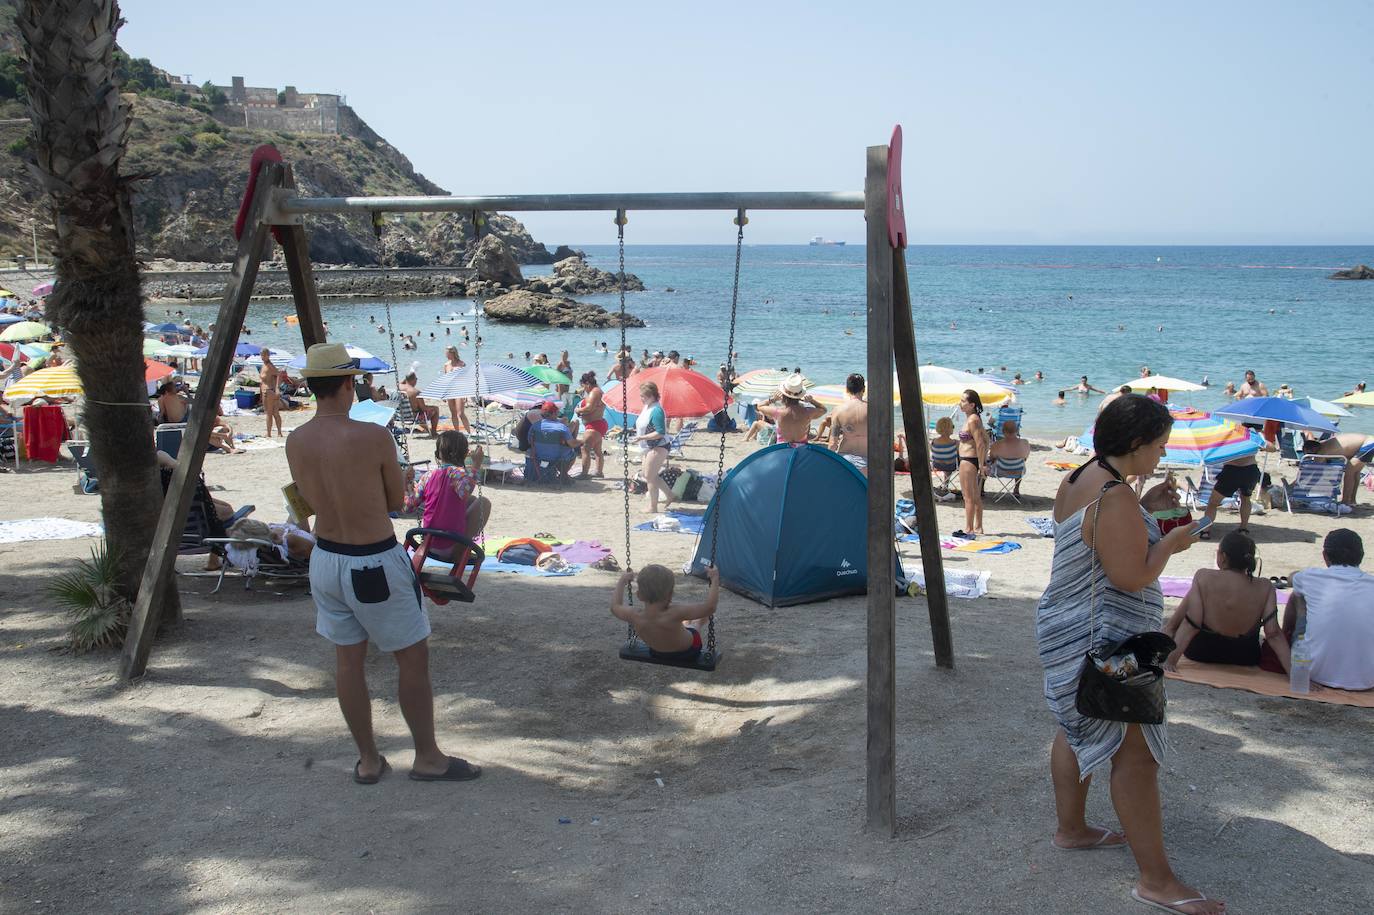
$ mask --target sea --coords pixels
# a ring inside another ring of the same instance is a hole
[[[1017,372],[1030,383],[1017,389],[1028,435],[1048,438],[1080,433],[1091,423],[1100,396],[1073,393],[1081,375],[1105,391],[1137,377],[1143,365],[1158,373],[1210,384],[1204,392],[1174,395],[1176,402],[1209,411],[1227,402],[1221,390],[1252,368],[1272,391],[1287,382],[1298,395],[1332,400],[1374,376],[1374,282],[1329,280],[1331,271],[1374,260],[1374,249],[1361,247],[977,246],[917,246],[906,251],[919,362],[1012,378]],[[744,245],[741,256],[736,333],[739,369],[798,367],[817,384],[841,383],[849,372],[865,370],[865,248],[860,246]],[[626,246],[626,270],[642,279],[647,291],[627,294],[627,309],[648,325],[627,331],[634,352],[677,349],[712,376],[726,355],[735,260],[734,246]],[[416,337],[419,349],[394,354],[400,369],[416,368],[422,383],[440,372],[445,346],[461,340],[461,325],[435,323],[462,314],[472,336],[474,302],[462,299],[349,300],[325,302],[331,338],[356,344],[391,363],[393,338],[378,332],[372,322],[383,323]],[[524,362],[524,353],[546,353],[553,363],[566,348],[576,374],[593,368],[603,379],[612,357],[597,350],[602,341],[617,346],[619,329],[563,329],[493,324],[481,320],[482,360]],[[299,335],[284,319],[291,305],[266,300],[251,305],[247,322],[252,341],[299,353]],[[618,249],[609,245],[580,246],[593,266],[616,271]],[[1374,433],[1374,408],[1354,408],[1340,428]],[[201,325],[214,321],[214,305],[180,306]],[[619,308],[617,294],[578,297],[611,310]],[[1066,391],[1068,406],[1052,406],[1058,390]],[[547,274],[549,267],[526,267],[526,275]],[[473,345],[460,348],[471,363]]]

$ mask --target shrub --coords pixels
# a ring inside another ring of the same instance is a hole
[[[69,632],[71,647],[78,652],[85,652],[102,647],[111,647],[122,643],[131,616],[132,606],[118,591],[119,572],[116,554],[103,542],[91,550],[91,561],[79,560],[75,569],[56,577],[45,589],[48,596],[74,620]]]
[[[201,133],[224,134],[225,128],[218,122],[213,120],[206,120],[201,126]]]
[[[174,142],[164,142],[158,145],[159,151],[166,155],[171,155],[177,153],[179,148]]]
[[[228,145],[226,141],[217,133],[203,132],[195,135],[193,139],[203,150],[215,150],[220,149]]]
[[[29,146],[29,138],[24,136],[8,144],[7,151],[10,155],[20,156],[24,155],[28,150]]]
[[[194,152],[196,148],[196,142],[189,136],[185,134],[179,134],[172,140],[182,152],[189,154]]]

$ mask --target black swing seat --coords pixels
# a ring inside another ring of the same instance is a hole
[[[422,590],[434,603],[442,605],[454,600],[471,604],[475,599],[474,585],[485,556],[484,550],[472,539],[453,531],[432,528],[418,527],[408,531],[405,536],[405,548],[411,554],[412,567]],[[424,567],[433,535],[454,542],[452,568],[446,571]]]
[[[713,652],[704,648],[695,658],[688,660],[667,658],[654,655],[646,644],[638,640],[624,642],[618,656],[623,660],[705,671],[714,671],[723,653],[719,651]]]

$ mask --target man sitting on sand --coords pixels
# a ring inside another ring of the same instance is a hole
[[[638,574],[639,606],[627,606],[625,599],[626,588],[636,576],[629,568],[619,578],[612,598],[611,611],[615,617],[632,625],[640,639],[648,646],[651,656],[664,661],[693,662],[699,657],[703,647],[701,632],[717,609],[719,594],[719,571],[713,565],[706,570],[710,585],[706,602],[699,604],[672,604],[675,577],[669,569],[660,565],[647,565]]]
[[[368,641],[395,656],[399,670],[398,702],[414,739],[415,755],[409,778],[424,781],[462,781],[480,776],[480,768],[441,752],[435,738],[427,640],[431,630],[407,552],[397,541],[389,512],[402,510],[405,493],[394,441],[385,428],[351,419],[348,414],[355,397],[351,380],[361,372],[342,344],[316,344],[309,348],[303,374],[318,403],[315,415],[289,435],[285,451],[295,484],[316,515],[317,542],[310,559],[310,584],[317,611],[317,631],[336,646],[336,686],[339,703],[360,755],[351,775],[357,784],[376,784],[390,767],[376,746],[365,670]]]
[[[412,370],[398,385],[398,392],[407,398],[417,419],[423,428],[431,435],[438,435],[437,425],[440,413],[438,405],[427,405],[423,398],[419,396],[417,375]]]
[[[990,451],[990,456],[995,463],[999,458],[1003,461],[1019,461],[1023,462],[1028,459],[1031,451],[1031,442],[1019,436],[1017,423],[1011,419],[1002,423],[1002,438],[992,444]],[[1022,478],[1016,478],[1013,490],[1015,496],[1019,497]],[[997,469],[995,464],[989,471]]]
[[[867,474],[867,420],[868,406],[864,399],[866,385],[864,375],[852,372],[846,380],[846,401],[834,412],[829,446],[855,466],[866,478]]]
[[[777,442],[799,447],[807,443],[810,436],[810,424],[826,414],[826,408],[818,403],[807,393],[803,377],[798,373],[792,375],[782,383],[777,391],[759,406],[759,413],[767,416],[775,421],[777,426]],[[772,405],[781,402],[780,406]]]
[[[1312,568],[1293,573],[1291,580],[1293,592],[1288,603],[1285,630],[1289,630],[1290,620],[1296,632],[1302,635],[1312,658],[1311,682],[1342,689],[1363,690],[1374,688],[1374,577],[1359,568],[1364,556],[1362,539],[1351,529],[1332,530],[1324,539],[1322,555],[1326,568]]]

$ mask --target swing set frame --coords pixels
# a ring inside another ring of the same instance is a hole
[[[227,330],[243,326],[259,268],[272,238],[282,245],[304,347],[326,341],[322,315],[310,258],[304,220],[310,215],[459,212],[480,220],[489,212],[597,211],[782,210],[862,210],[867,224],[867,379],[869,403],[883,405],[893,403],[893,368],[903,403],[921,404],[920,381],[905,258],[906,236],[901,180],[901,126],[897,126],[889,143],[866,148],[866,183],[862,192],[675,193],[309,198],[298,196],[290,165],[268,146],[255,153],[237,231],[238,249],[215,324],[222,331],[213,337],[141,582],[120,661],[120,675],[127,680],[139,677],[146,671],[155,632],[164,617],[163,588],[173,574],[182,531],[207,448],[207,434],[231,368],[238,335]],[[866,826],[873,832],[892,836],[896,827],[895,754],[895,557],[893,548],[893,411],[879,408],[868,416]],[[954,658],[931,475],[915,471],[911,476],[936,665],[953,670]],[[912,454],[929,455],[923,410],[911,408],[903,413],[908,446]]]

